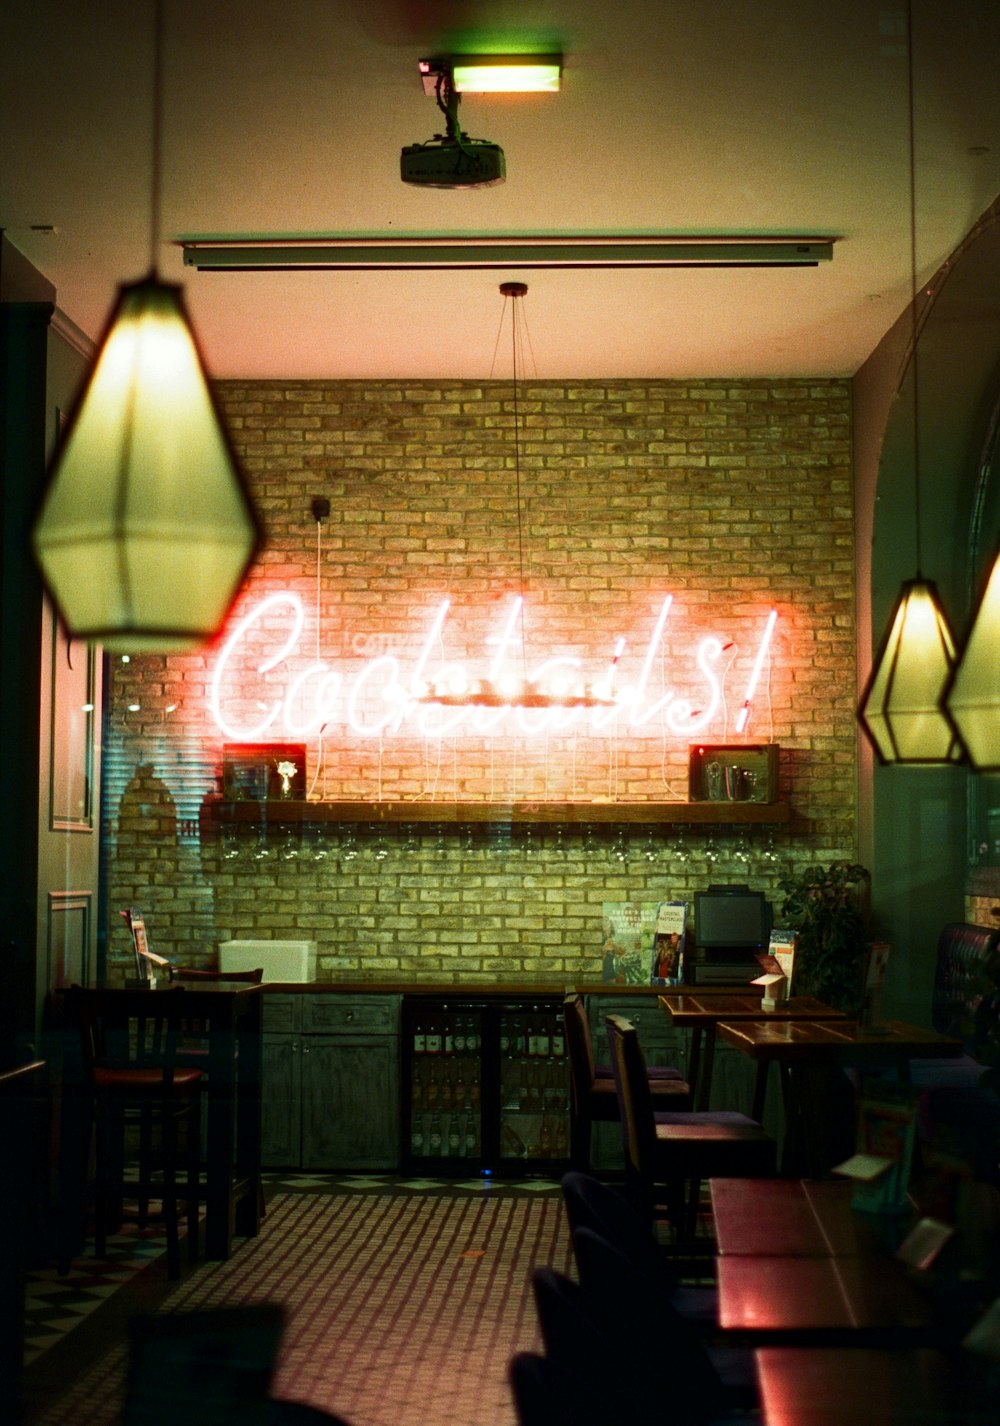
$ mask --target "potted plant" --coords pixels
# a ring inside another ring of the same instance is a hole
[[[867,940],[867,920],[870,874],[865,867],[845,861],[835,861],[828,866],[814,866],[778,884],[785,897],[781,907],[782,925],[797,932],[794,978],[796,992],[812,996],[856,1018],[861,1010],[862,980]]]

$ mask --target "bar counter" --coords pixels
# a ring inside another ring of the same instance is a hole
[[[452,994],[505,997],[520,996],[559,997],[574,992],[584,995],[645,998],[662,996],[668,988],[661,984],[624,984],[549,974],[540,978],[522,977],[515,981],[500,981],[486,977],[480,980],[467,977],[436,980],[357,972],[346,972],[337,978],[299,982],[264,981],[262,989],[266,992],[305,994],[336,992],[441,996]],[[696,987],[698,996],[719,993],[760,994],[755,987],[720,983]],[[695,987],[674,987],[676,991]]]

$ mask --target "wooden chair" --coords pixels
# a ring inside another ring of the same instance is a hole
[[[654,1281],[671,1306],[699,1336],[710,1339],[718,1336],[718,1292],[714,1283],[691,1284],[682,1281],[674,1251],[658,1241],[650,1221],[641,1217],[623,1195],[608,1184],[584,1172],[571,1170],[560,1178],[563,1201],[571,1234],[585,1227],[610,1244],[638,1270]],[[582,1280],[583,1265],[578,1261],[577,1268]]]
[[[571,1072],[571,1115],[570,1138],[571,1161],[576,1168],[585,1171],[590,1168],[592,1126],[596,1122],[618,1122],[619,1104],[611,1066],[596,1063],[584,999],[577,992],[565,995],[562,1012]],[[656,1109],[680,1111],[691,1109],[692,1098],[690,1087],[676,1067],[649,1066],[646,1071],[650,1092]]]
[[[111,992],[73,987],[68,994],[69,1008],[79,1026],[83,1066],[95,1138],[95,1252],[105,1255],[108,1225],[119,1218],[122,1198],[131,1197],[138,1201],[140,1222],[144,1221],[150,1199],[160,1199],[166,1228],[169,1277],[179,1277],[178,1202],[185,1203],[190,1258],[197,1257],[200,1186],[200,1070],[176,1063],[184,991],[116,990]],[[126,1135],[130,1128],[137,1130],[137,1159],[134,1178],[125,1179]]]
[[[701,1182],[710,1177],[767,1177],[775,1173],[776,1144],[759,1123],[742,1113],[726,1111],[655,1113],[641,1047],[635,1027],[623,1017],[611,1015],[606,1017],[621,1122],[628,1197],[642,1217],[650,1222],[657,1215],[661,1188],[665,1190],[666,1217],[672,1222],[679,1238],[694,1237]]]
[[[600,1271],[600,1282],[593,1273],[589,1284],[576,1283],[548,1266],[537,1266],[532,1273],[532,1288],[544,1353],[544,1368],[535,1363],[522,1367],[516,1404],[545,1405],[546,1394],[555,1408],[552,1422],[576,1426],[607,1426],[624,1422],[631,1426],[706,1426],[726,1419],[727,1395],[702,1346],[639,1273],[631,1274],[624,1266],[612,1275],[601,1271],[597,1251],[604,1257],[614,1254],[581,1228],[582,1243],[573,1247]],[[521,1413],[522,1426],[534,1426],[546,1417]]]

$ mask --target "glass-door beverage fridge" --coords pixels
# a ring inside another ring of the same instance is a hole
[[[416,996],[403,998],[403,1138],[406,1169],[447,1174],[469,1172],[556,1172],[566,1168],[569,1151],[569,1069],[564,1046],[561,1000],[503,998],[495,1001]]]

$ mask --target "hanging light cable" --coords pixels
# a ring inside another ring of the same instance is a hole
[[[943,705],[958,733],[973,769],[984,772],[1000,772],[1000,659],[996,656],[1000,643],[1000,553],[999,549],[970,620],[969,631],[956,668],[946,691]],[[981,467],[981,482],[985,482],[1000,460],[1000,412],[995,412]]]
[[[149,274],[138,282],[121,286],[92,368],[53,460],[32,542],[47,590],[70,634],[117,651],[175,651],[200,647],[221,628],[262,536],[203,365],[179,287],[158,277],[162,175],[163,78],[163,0],[153,0],[154,52]]]
[[[458,674],[423,686],[417,692],[417,701],[458,707],[581,708],[610,707],[617,702],[612,682],[614,669],[621,651],[616,654],[610,677],[600,686],[591,685],[564,669],[545,678],[529,676],[524,609],[530,574],[524,528],[524,501],[521,464],[522,444],[520,379],[523,369],[525,330],[518,306],[528,291],[526,283],[509,281],[499,284],[506,312],[507,298],[511,299],[511,331],[514,497],[516,520],[518,578],[520,591],[513,611],[520,630],[520,674],[498,672],[494,677],[470,682]],[[503,322],[496,340],[499,346]]]
[[[909,174],[910,178],[911,350],[913,500],[917,573],[914,579],[904,581],[861,700],[858,717],[881,763],[937,765],[961,761],[962,747],[939,703],[955,663],[954,639],[935,584],[923,576],[921,565],[920,444],[917,288],[914,81],[912,0],[908,0],[907,15]]]

